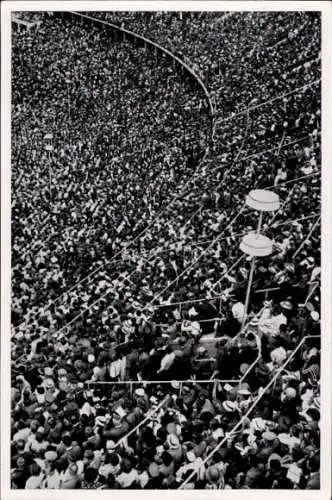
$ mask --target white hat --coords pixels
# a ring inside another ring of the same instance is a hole
[[[289,398],[287,399],[292,399],[296,397],[297,393],[296,389],[292,387],[287,387],[285,390],[285,395]]]
[[[239,302],[236,302],[233,306],[231,311],[234,318],[238,320],[242,320],[243,319],[244,311],[244,307],[243,303]]]
[[[145,392],[143,388],[138,388],[134,391],[135,395],[136,395],[140,397],[144,397],[145,396]]]
[[[320,316],[318,312],[316,311],[312,311],[310,314],[311,318],[315,321],[318,321]]]
[[[180,382],[179,381],[173,380],[171,383],[171,387],[175,389],[179,389],[180,385]]]
[[[316,348],[314,347],[310,349],[308,355],[308,359],[311,359],[309,358],[314,357],[318,355],[319,354],[319,350]]]
[[[228,412],[230,412],[235,411],[235,410],[237,407],[236,403],[232,401],[224,401],[222,404],[223,408]]]
[[[288,434],[284,433],[279,433],[277,437],[280,442],[281,443],[287,445],[291,445],[292,443],[291,437]]]
[[[119,414],[119,417],[123,418],[127,413],[120,405],[115,411],[115,414],[116,412],[118,416]]]
[[[292,481],[293,483],[298,484],[300,481],[302,474],[302,469],[297,466],[296,463],[294,463],[289,466],[286,477]]]
[[[190,451],[186,453],[186,456],[189,462],[194,462],[196,458],[196,456],[194,452],[192,451]]]
[[[290,272],[294,273],[295,272],[295,268],[293,264],[289,263],[286,263],[285,265],[285,269]]]
[[[265,425],[265,421],[260,417],[255,417],[251,422],[251,427],[256,431],[262,431],[264,430],[266,426]]]
[[[87,359],[89,363],[93,363],[95,360],[95,356],[93,354],[89,354]]]
[[[113,440],[107,440],[106,445],[106,449],[109,450],[113,450],[115,448],[116,444]]]
[[[280,306],[284,309],[288,310],[292,310],[293,308],[293,304],[292,306],[291,302],[287,301],[282,301],[281,303],[280,301]]]
[[[194,307],[193,307],[191,308],[190,308],[188,312],[189,316],[197,316],[198,314]]]
[[[243,276],[243,278],[247,279],[248,278],[248,274],[249,274],[246,268],[242,267],[239,269],[239,273]]]
[[[262,438],[268,441],[272,441],[277,437],[275,433],[270,431],[266,431],[262,434]]]
[[[236,392],[240,395],[245,396],[249,396],[251,395],[251,391],[250,393],[249,389],[245,388],[242,388],[240,389]]]
[[[218,428],[214,430],[212,434],[213,438],[217,440],[221,437],[224,437],[224,432],[222,428]]]
[[[105,424],[106,422],[106,418],[107,417],[99,415],[101,416],[97,416],[95,422],[96,426],[102,426],[102,428]]]
[[[54,382],[51,378],[47,378],[46,380],[45,378],[44,384],[47,389],[53,388],[54,386]]]
[[[270,355],[271,361],[277,363],[277,364],[281,364],[287,357],[287,353],[285,349],[281,346],[271,351]]]
[[[259,319],[256,317],[255,317],[251,319],[249,324],[251,325],[249,326],[258,326],[259,322]]]
[[[167,437],[167,442],[170,448],[173,449],[178,447],[180,443],[179,442],[179,438],[174,434],[169,434]]]
[[[47,461],[54,461],[56,460],[58,455],[57,454],[55,451],[47,451],[44,456]]]

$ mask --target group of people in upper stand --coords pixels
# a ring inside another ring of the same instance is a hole
[[[319,488],[320,394],[320,41],[319,14],[311,12],[254,13],[90,12],[90,16],[102,19],[144,35],[180,56],[202,79],[211,95],[215,115],[212,119],[202,87],[161,54],[90,25],[50,15],[41,16],[42,22],[34,32],[13,32],[12,93],[12,390],[11,480],[13,488],[156,489]],[[280,196],[280,210],[263,218],[262,231],[274,241],[273,254],[257,261],[246,327],[241,330],[250,262],[238,247],[242,235],[257,228],[256,215],[244,205],[246,195],[253,188],[270,188]],[[266,299],[259,289],[274,289]]]

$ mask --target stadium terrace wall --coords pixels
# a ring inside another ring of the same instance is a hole
[[[205,96],[206,102],[211,120],[211,142],[214,136],[215,109],[210,94],[201,78],[179,57],[157,43],[141,35],[111,23],[97,19],[79,12],[69,11],[53,11],[55,16],[68,19],[77,19],[83,24],[99,26],[103,30],[111,31],[115,35],[120,34],[123,39],[133,40],[155,51],[156,56],[159,53],[167,56],[172,60],[174,69],[178,66],[180,70],[185,72],[196,81],[201,88]]]

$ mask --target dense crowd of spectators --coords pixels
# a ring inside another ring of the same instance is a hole
[[[13,129],[14,143],[13,179],[18,183],[13,206],[13,293],[22,316],[32,305],[71,287],[73,276],[78,277],[87,272],[90,265],[110,253],[145,224],[149,223],[153,215],[171,194],[174,188],[189,177],[204,152],[208,131],[207,113],[202,97],[193,83],[184,83],[172,69],[171,61],[162,61],[157,65],[153,56],[130,42],[110,40],[97,29],[84,31],[79,27],[63,27],[62,22],[47,19],[36,34],[16,33],[13,56]],[[52,133],[53,152],[45,150],[45,135]],[[38,47],[51,45],[49,59]],[[25,269],[23,283],[21,279],[23,264]],[[53,267],[45,265],[52,258]],[[38,286],[29,285],[37,280]]]
[[[37,31],[13,33],[12,288],[12,486],[18,488],[176,488],[185,482],[185,488],[319,488],[320,261],[320,41],[319,16],[314,13],[131,13],[92,13],[155,40],[184,59],[205,81],[216,107],[213,144],[210,140],[211,122],[203,92],[165,57],[127,40],[108,36],[97,27],[46,17]],[[238,248],[241,235],[256,228],[255,215],[243,206],[246,193],[256,187],[273,189],[280,195],[280,211],[264,217],[262,231],[274,241],[273,255],[260,259],[255,272],[247,328],[242,332],[243,305],[250,263]],[[255,291],[274,287],[271,302]],[[285,372],[278,371],[298,347]],[[202,383],[212,377],[231,383]],[[220,449],[209,456],[219,442]]]
[[[275,97],[276,92],[283,93],[294,89],[291,74],[295,71],[300,87],[315,77],[319,69],[320,39],[320,19],[316,12],[228,12],[216,16],[215,12],[124,12],[99,12],[92,15],[145,36],[168,48],[181,57],[200,75],[215,98],[218,111],[223,115],[234,112],[238,108],[248,105],[253,99],[264,100]]]

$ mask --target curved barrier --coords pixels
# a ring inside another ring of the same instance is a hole
[[[145,37],[134,32],[111,23],[97,19],[82,13],[73,11],[63,12],[58,11],[53,14],[64,18],[67,17],[80,20],[81,23],[89,23],[111,31],[121,33],[123,39],[130,38],[140,42],[154,50],[156,54],[159,52],[169,57],[173,62],[174,67],[177,64],[192,77],[193,77],[202,89],[207,101],[212,122],[212,138],[214,131],[214,127],[215,109],[210,95],[203,81],[184,61],[167,49],[152,40]]]

